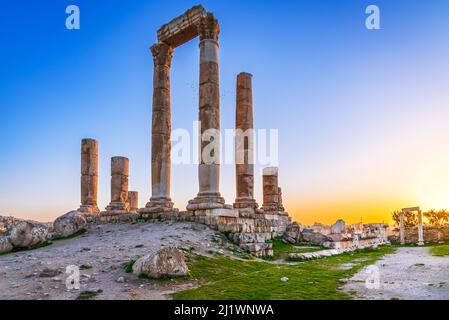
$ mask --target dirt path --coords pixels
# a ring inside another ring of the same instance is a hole
[[[387,255],[373,265],[363,269],[355,275],[342,287],[343,291],[349,292],[355,294],[355,299],[368,299],[385,300],[394,299],[409,300],[416,299],[420,300],[429,299],[449,299],[449,256],[443,257],[432,256],[428,247],[398,248],[394,254]],[[370,275],[369,270],[373,271],[373,266],[377,267],[380,275],[380,285],[378,289],[369,289],[366,285],[366,280]]]
[[[168,299],[168,293],[194,285],[191,281],[155,281],[140,279],[131,273],[125,273],[123,263],[158,250],[162,245],[167,246],[172,245],[209,256],[212,250],[227,254],[231,253],[217,244],[217,236],[215,232],[203,225],[187,223],[160,222],[162,223],[110,224],[90,227],[87,233],[76,238],[56,241],[49,246],[40,248],[35,250],[13,253],[0,256],[0,299],[76,299],[82,291],[102,291],[95,299]],[[80,271],[80,290],[68,290],[65,285],[67,276],[65,268],[69,265],[83,266]]]

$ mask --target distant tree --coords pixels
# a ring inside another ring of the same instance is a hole
[[[444,224],[449,222],[449,213],[448,211],[444,209],[437,211],[433,209],[430,210],[424,213],[424,215],[427,219],[430,225],[436,226],[440,226]]]
[[[418,218],[416,212],[412,211],[409,211],[404,213],[404,226],[407,227],[413,227],[417,225],[418,223]],[[397,210],[392,213],[392,218],[395,224],[395,226],[399,227],[400,225],[400,215],[402,211],[403,210]]]

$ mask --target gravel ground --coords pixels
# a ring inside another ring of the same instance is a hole
[[[388,300],[392,299],[411,300],[445,300],[449,299],[449,256],[444,257],[432,256],[429,247],[403,247],[398,249],[394,254],[387,255],[373,265],[363,269],[350,279],[343,286],[341,290],[355,294],[355,299],[363,299]],[[376,272],[377,269],[379,272],[380,278],[379,288],[368,289],[365,283],[368,277]]]
[[[218,251],[227,255],[232,253],[217,244],[217,240],[211,240],[218,237],[214,231],[205,226],[193,223],[167,222],[160,223],[110,224],[91,226],[85,234],[72,239],[54,241],[51,245],[34,250],[12,253],[0,256],[0,299],[31,299],[35,300],[76,299],[82,291],[102,291],[94,299],[169,299],[168,294],[174,291],[190,287],[195,285],[194,281],[177,280],[159,281],[140,279],[131,273],[125,273],[123,263],[157,250],[163,246],[174,246],[191,250],[196,253],[207,255]],[[80,290],[68,290],[65,285],[68,275],[65,268],[69,265],[74,265],[81,267]]]

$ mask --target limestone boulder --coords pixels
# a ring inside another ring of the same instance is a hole
[[[47,242],[50,238],[50,234],[48,228],[44,224],[33,221],[18,221],[15,225],[11,227],[9,240],[14,247],[21,248],[25,248],[39,244]]]
[[[327,236],[320,233],[306,231],[306,229],[301,233],[301,237],[300,241],[303,242],[310,243],[316,245],[322,245],[329,240]]]
[[[11,216],[0,216],[0,233],[9,231],[14,225],[20,221],[23,221],[20,219],[18,219]]]
[[[350,236],[345,234],[339,233],[337,234],[331,234],[327,235],[328,241],[337,242],[344,241],[348,241],[352,240]]]
[[[3,234],[5,235],[1,235],[0,233],[0,254],[7,253],[13,250],[13,245],[11,244],[9,235]]]
[[[295,222],[288,225],[287,224],[286,230],[283,235],[283,241],[289,243],[293,244],[297,242],[300,237],[300,235],[301,229],[299,224]]]
[[[142,257],[135,262],[133,266],[133,273],[138,275],[145,274],[151,278],[172,277],[178,277],[187,276],[189,271],[182,252],[176,248],[172,247],[166,247],[154,253],[149,254]]]
[[[87,223],[86,218],[84,214],[78,211],[71,211],[59,217],[54,221],[53,226],[53,231],[56,236],[63,237],[67,237],[72,235],[82,230],[86,227]]]
[[[345,221],[341,219],[338,219],[335,224],[331,225],[331,234],[336,234],[345,233]]]

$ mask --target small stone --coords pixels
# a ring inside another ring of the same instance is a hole
[[[124,283],[125,282],[125,278],[124,277],[121,277],[117,278],[116,282],[120,283]]]
[[[60,273],[59,270],[55,269],[45,268],[40,272],[39,277],[54,277],[58,275]]]
[[[279,280],[282,282],[288,282],[289,280],[289,278],[287,277],[283,277]]]

